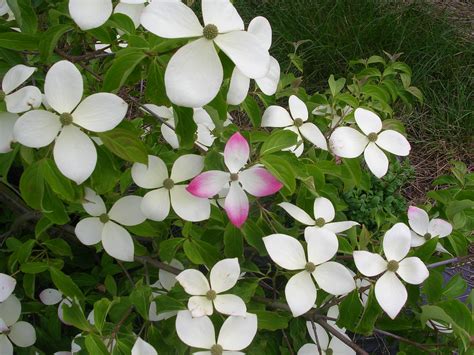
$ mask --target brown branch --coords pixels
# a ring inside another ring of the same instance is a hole
[[[146,256],[136,256],[134,261],[144,264],[148,264],[153,266],[156,268],[172,273],[172,274],[177,275],[179,274],[183,271],[170,265],[160,261],[152,257]]]
[[[426,351],[431,347],[437,347],[441,344],[421,344],[411,340],[386,331],[375,328],[373,329],[374,333],[390,337],[397,340],[411,345],[421,350]]]
[[[330,325],[324,320],[321,318],[315,320],[315,322],[319,324],[322,327],[334,337],[338,338],[340,340],[345,344],[354,350],[357,354],[364,355],[369,355],[367,352],[336,329]]]

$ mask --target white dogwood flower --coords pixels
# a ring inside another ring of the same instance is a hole
[[[139,28],[141,16],[145,8],[145,4],[149,2],[146,0],[121,0],[114,9],[114,13],[118,13],[123,14],[129,17],[134,22],[135,28]]]
[[[410,206],[408,210],[408,221],[411,228],[411,247],[417,247],[422,245],[427,241],[435,237],[442,238],[446,237],[451,234],[453,228],[451,224],[444,220],[437,218],[430,220],[427,212],[419,208],[412,206]],[[443,252],[448,252],[439,242],[436,247],[437,250]]]
[[[19,117],[19,115],[6,112],[0,112],[0,153],[7,153],[12,150],[11,145],[15,140],[13,130],[14,130],[14,126]]]
[[[131,350],[131,355],[158,355],[157,351],[153,348],[153,346],[148,343],[142,339],[143,338],[138,337]]]
[[[73,20],[82,30],[90,30],[101,26],[109,19],[112,14],[113,8],[112,0],[69,0],[69,12]]]
[[[196,355],[243,355],[243,350],[250,345],[257,332],[257,316],[254,314],[247,313],[245,317],[230,316],[223,322],[216,342],[215,330],[214,325],[208,316],[193,318],[191,312],[187,311],[180,311],[177,316],[176,323],[176,329],[178,337],[187,345],[194,348],[203,349],[204,351],[195,352]]]
[[[148,5],[142,15],[141,22],[144,27],[154,34],[164,38],[192,38],[193,40],[177,51],[168,63],[165,74],[165,84],[167,95],[172,102],[180,106],[197,108],[204,106],[213,100],[220,90],[223,79],[223,67],[215,46],[219,47],[235,64],[238,69],[246,76],[252,78],[262,78],[268,74],[270,63],[270,56],[265,46],[258,37],[244,30],[244,23],[232,3],[228,0],[202,0],[202,11],[205,28],[200,24],[199,20],[192,10],[180,1],[167,0],[163,1],[155,1]]]
[[[333,222],[335,215],[335,210],[332,202],[328,199],[323,197],[315,198],[313,212],[314,210],[314,219],[305,211],[295,205],[285,202],[279,204],[288,214],[301,223],[308,226],[305,229],[305,239],[308,240],[312,238],[318,239],[319,235],[325,235],[327,246],[331,245],[334,250],[337,251],[339,243],[336,234],[343,232],[354,226],[359,225],[359,223],[351,221]]]
[[[141,211],[147,218],[156,221],[162,221],[168,217],[171,207],[178,216],[185,220],[195,222],[206,220],[210,218],[210,203],[208,199],[197,197],[186,190],[188,185],[184,182],[196,177],[204,169],[204,158],[197,155],[190,154],[179,157],[175,162],[171,170],[171,175],[169,175],[166,165],[159,157],[153,156],[148,156],[148,166],[140,163],[135,163],[132,168],[132,177],[134,182],[139,186],[143,188],[152,190],[145,195],[141,204]]]
[[[5,101],[6,105],[7,111],[11,113],[22,113],[40,107],[42,100],[42,95],[39,89],[34,86],[25,86],[19,89],[18,88],[30,78],[37,69],[33,67],[30,67],[20,64],[13,67],[4,75],[0,92],[0,101]]]
[[[52,66],[46,75],[45,84],[45,93],[47,104],[58,113],[41,110],[33,110],[22,115],[17,121],[14,128],[14,137],[20,144],[33,148],[39,148],[47,146],[55,141],[53,153],[55,162],[62,174],[79,184],[85,181],[93,173],[97,160],[97,152],[93,142],[80,128],[95,132],[104,132],[115,128],[125,117],[128,107],[127,103],[116,95],[108,93],[100,93],[94,94],[82,100],[83,92],[83,79],[78,69],[70,61],[60,61]]]
[[[240,105],[245,99],[247,97],[250,86],[250,78],[243,74],[236,66],[233,71],[227,96],[227,103],[231,105]],[[278,62],[274,57],[270,56],[270,67],[268,72],[265,77],[255,79],[258,86],[264,94],[269,96],[274,95],[277,89],[280,79],[281,70]],[[253,19],[248,26],[248,32],[258,37],[262,45],[268,50],[270,49],[272,42],[272,29],[270,23],[266,18],[260,16]]]
[[[405,287],[399,278],[400,276],[406,283],[417,285],[422,283],[429,275],[429,271],[422,261],[417,257],[406,257],[410,249],[411,235],[408,226],[402,223],[397,223],[390,229],[385,234],[383,241],[383,250],[386,260],[377,254],[366,251],[354,251],[353,256],[357,268],[364,276],[373,277],[384,273],[377,281],[375,287],[375,296],[382,309],[393,319],[397,316],[407,299],[407,292]]]
[[[308,332],[310,336],[314,343],[305,344],[304,346],[299,349],[297,355],[314,355],[319,353],[317,344],[319,344],[320,349],[322,354],[329,355],[354,355],[357,353],[338,338],[333,336],[330,338],[328,334],[324,328],[318,324],[314,324],[314,329],[312,322],[308,321],[306,324]],[[351,339],[343,332],[340,333],[349,340]],[[314,330],[315,327],[316,333]]]
[[[118,200],[107,213],[106,207],[101,197],[92,190],[86,187],[85,192],[85,201],[82,205],[86,212],[91,216],[80,221],[76,226],[75,233],[79,240],[85,245],[94,245],[101,242],[104,249],[109,255],[119,260],[126,261],[134,261],[134,246],[132,238],[130,234],[122,225],[127,226],[134,226],[142,223],[147,219],[142,213],[140,207],[143,198],[136,196],[125,196]]]
[[[176,278],[185,291],[191,296],[188,302],[188,308],[193,317],[201,317],[207,315],[209,316],[213,314],[214,306],[218,312],[223,314],[237,316],[245,316],[247,310],[245,304],[241,298],[235,295],[229,294],[222,294],[235,286],[240,275],[240,268],[237,257],[233,259],[225,259],[215,264],[210,272],[210,283],[201,271],[193,269],[187,269],[180,273]]]
[[[8,275],[1,273],[0,274],[0,303],[5,301],[13,292],[16,286],[16,280],[12,277]]]
[[[389,162],[384,150],[398,156],[408,156],[411,148],[409,143],[403,135],[393,130],[386,130],[382,131],[383,125],[379,116],[373,112],[363,108],[357,108],[354,114],[357,125],[362,130],[363,134],[351,127],[340,127],[336,128],[330,138],[330,145],[332,152],[338,156],[345,158],[357,158],[364,152],[364,158],[370,170],[376,177],[380,178],[384,176],[388,170]]]
[[[280,190],[283,186],[272,174],[262,167],[256,166],[245,169],[250,156],[250,146],[244,137],[238,131],[227,141],[224,151],[224,162],[229,172],[215,170],[211,171],[207,171],[199,175],[192,180],[187,189],[192,194],[199,197],[208,198],[212,198],[218,194],[224,189],[230,187],[229,191],[225,199],[225,210],[229,219],[235,226],[239,228],[244,224],[248,217],[249,209],[249,202],[246,192],[257,197],[262,197],[274,194]]]
[[[314,124],[308,121],[309,115],[307,107],[305,103],[295,95],[292,95],[289,99],[289,107],[291,114],[285,109],[279,106],[273,105],[267,108],[264,113],[262,119],[262,127],[284,128],[297,134],[298,138],[298,144],[284,150],[291,151],[298,157],[302,155],[304,148],[303,137],[320,149],[327,150],[327,143],[326,139],[318,127]]]
[[[24,348],[32,346],[36,341],[36,333],[34,328],[30,323],[23,321],[18,321],[21,314],[21,303],[15,295],[10,295],[4,302],[0,303],[0,354],[5,355],[13,355],[14,353],[12,343],[19,347]]]
[[[292,312],[294,317],[304,314],[314,306],[316,300],[317,292],[316,287],[311,277],[312,276],[319,287],[328,293],[334,295],[343,295],[352,291],[356,286],[353,278],[350,272],[347,268],[340,264],[329,260],[333,258],[337,251],[332,247],[330,240],[323,232],[315,237],[307,240],[307,259],[302,245],[298,240],[290,236],[282,234],[274,234],[263,238],[266,249],[269,255],[274,262],[281,267],[287,270],[300,272],[290,278],[285,288],[285,294],[287,302]]]

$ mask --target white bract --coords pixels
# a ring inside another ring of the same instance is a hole
[[[80,72],[73,64],[67,61],[62,61],[53,65],[46,75],[45,84],[45,94],[47,102],[58,114],[43,110],[33,110],[22,115],[17,121],[14,128],[14,137],[20,144],[33,148],[39,148],[47,146],[55,141],[53,153],[55,162],[62,174],[79,184],[85,181],[93,173],[97,160],[97,152],[93,142],[79,127],[94,132],[103,132],[111,130],[117,126],[124,118],[128,108],[128,104],[115,94],[101,93],[94,94],[81,101],[83,94],[83,80]]]
[[[204,351],[194,352],[195,355],[244,355],[243,350],[250,345],[257,332],[257,316],[254,314],[247,313],[245,317],[240,317],[232,316],[227,318],[222,325],[216,342],[214,325],[208,316],[193,318],[191,312],[187,311],[180,311],[177,316],[176,323],[176,329],[178,336],[184,343],[193,348],[204,349]]]
[[[147,218],[156,221],[163,221],[168,217],[171,207],[178,216],[185,220],[195,222],[209,219],[210,215],[210,203],[208,199],[197,197],[188,192],[186,181],[191,179],[198,175],[204,168],[204,158],[200,156],[190,154],[179,157],[175,162],[171,170],[171,175],[169,175],[166,165],[159,157],[149,155],[148,160],[148,166],[140,163],[135,163],[132,168],[132,177],[134,182],[139,186],[146,189],[153,189],[143,197],[141,205],[141,211]]]
[[[0,302],[4,302],[13,292],[16,286],[16,280],[12,277],[8,275],[1,273],[0,274]]]
[[[237,132],[230,138],[226,144],[224,152],[224,161],[227,168],[228,172],[214,170],[205,172],[201,174],[192,180],[187,189],[192,194],[199,197],[208,198],[212,198],[219,194],[224,188],[230,188],[225,200],[224,207],[228,217],[233,224],[239,228],[244,224],[248,217],[249,209],[249,202],[246,192],[257,197],[262,197],[274,194],[280,190],[283,186],[273,175],[264,168],[256,166],[245,169],[250,156],[250,147],[247,141],[241,134]]]
[[[4,302],[0,303],[0,354],[5,355],[12,355],[14,354],[12,342],[17,346],[23,348],[32,346],[36,341],[36,333],[34,328],[30,323],[23,321],[18,321],[21,314],[21,304],[17,297],[11,294]]]
[[[232,3],[228,0],[202,0],[202,10],[205,27],[200,24],[199,20],[192,10],[180,1],[166,0],[154,2],[147,6],[142,15],[141,22],[146,29],[163,38],[193,38],[190,42],[178,50],[169,61],[165,74],[165,84],[167,95],[172,102],[180,106],[196,108],[205,106],[215,98],[221,87],[223,79],[223,67],[215,46],[219,47],[235,64],[242,74],[250,78],[262,78],[266,76],[270,67],[270,55],[259,37],[244,30],[244,23]]]
[[[297,355],[314,355],[319,354],[317,343],[321,349],[321,353],[327,355],[354,355],[357,353],[338,338],[333,336],[330,338],[328,334],[324,328],[318,324],[314,324],[314,329],[312,322],[308,321],[306,324],[308,332],[310,336],[314,343],[305,344],[304,346],[299,349]],[[349,340],[351,339],[341,331],[342,335]],[[315,327],[316,333],[314,330]]]
[[[0,112],[0,153],[9,153],[12,149],[11,145],[15,142],[14,134],[13,132],[15,124],[19,117],[19,115],[6,112]]]
[[[343,232],[354,226],[359,225],[359,223],[351,221],[333,222],[335,215],[335,210],[333,205],[329,199],[323,197],[315,198],[313,212],[314,210],[314,219],[305,211],[295,205],[285,202],[279,204],[285,211],[295,219],[308,227],[305,228],[305,237],[306,241],[312,238],[317,239],[319,234],[324,234],[327,239],[331,240],[331,244],[336,251],[338,250],[338,240],[336,234]]]
[[[250,78],[246,76],[235,66],[231,79],[229,89],[227,95],[227,103],[231,105],[240,105],[245,99],[247,97],[250,86]],[[281,71],[279,63],[272,55],[270,58],[270,67],[266,76],[261,78],[256,78],[255,81],[264,94],[270,96],[275,94],[279,83]],[[272,42],[272,30],[269,21],[263,17],[255,17],[250,23],[248,27],[248,32],[258,37],[264,47],[268,50],[270,49]]]
[[[39,107],[42,102],[42,95],[39,89],[34,86],[27,86],[17,89],[30,78],[37,69],[33,67],[29,67],[21,64],[13,67],[4,75],[0,92],[0,101],[5,101],[6,105],[7,111],[11,113],[22,113]]]
[[[298,138],[298,142],[295,146],[285,149],[285,150],[293,152],[297,157],[301,156],[304,150],[303,137],[317,147],[324,150],[328,149],[326,139],[320,130],[315,124],[308,122],[309,114],[305,103],[295,95],[292,95],[289,99],[289,107],[291,114],[285,109],[279,106],[273,105],[267,108],[264,113],[262,119],[262,127],[284,128],[297,134]]]
[[[118,3],[113,12],[123,14],[129,17],[133,21],[135,28],[139,28],[141,16],[145,8],[145,4],[148,3],[148,0],[120,0],[119,5]]]
[[[126,261],[134,261],[134,246],[132,238],[130,234],[122,225],[127,226],[134,226],[144,222],[146,218],[141,212],[140,206],[143,198],[136,196],[126,196],[118,200],[112,207],[108,213],[102,198],[89,188],[86,188],[85,201],[82,205],[86,212],[93,217],[89,217],[82,220],[78,223],[75,229],[75,233],[79,240],[85,245],[94,245],[101,242],[104,249],[109,255],[119,260]]]
[[[192,296],[188,302],[188,308],[193,317],[201,317],[207,315],[209,316],[213,314],[214,306],[218,312],[223,314],[237,316],[245,316],[247,310],[245,304],[241,298],[235,295],[229,294],[221,294],[235,286],[240,275],[240,268],[237,257],[233,259],[225,259],[215,264],[210,272],[210,283],[207,279],[200,271],[192,269],[185,270],[176,277],[177,280],[187,293]]]
[[[76,24],[83,30],[90,30],[102,26],[109,18],[112,14],[113,8],[112,0],[69,0],[69,13]]]
[[[383,125],[379,116],[373,112],[362,108],[357,108],[354,114],[357,125],[362,130],[363,134],[351,127],[337,127],[330,138],[330,145],[332,152],[338,156],[345,158],[357,158],[364,152],[364,158],[370,170],[376,177],[380,178],[384,176],[388,170],[389,162],[384,150],[398,156],[408,156],[411,148],[409,143],[403,135],[393,130],[386,130],[382,131]]]
[[[353,256],[357,269],[365,276],[372,277],[383,274],[377,281],[375,287],[375,295],[378,302],[384,311],[393,319],[397,316],[407,299],[407,292],[405,287],[398,277],[410,284],[421,284],[429,275],[429,271],[421,260],[417,257],[406,257],[410,249],[410,245],[411,237],[409,228],[404,223],[397,223],[390,229],[385,234],[383,241],[383,250],[386,260],[377,254],[366,251],[354,251]]]
[[[436,218],[430,220],[427,212],[419,208],[412,206],[410,206],[408,210],[408,221],[411,228],[411,247],[417,247],[422,245],[429,240],[436,237],[443,238],[451,234],[453,228],[451,224],[444,220]],[[439,243],[437,243],[436,250],[443,252],[449,252]]]
[[[132,348],[131,353],[131,355],[158,355],[157,351],[148,343],[142,339],[143,338],[138,337]]]
[[[300,242],[296,239],[290,236],[282,234],[274,234],[263,238],[264,243],[268,253],[272,260],[278,265],[286,270],[297,271],[302,270],[290,278],[285,288],[285,293],[286,299],[294,317],[304,314],[314,306],[317,295],[317,291],[312,276],[320,288],[332,295],[343,295],[348,293],[355,289],[355,282],[350,272],[347,268],[340,264],[329,260],[333,258],[337,251],[337,245],[334,249],[333,240],[326,233],[319,231],[315,238],[309,238],[307,241],[307,259],[304,250]]]
[[[71,308],[72,304],[72,300],[69,298],[65,298],[62,293],[58,290],[49,288],[42,291],[39,295],[39,297],[42,303],[48,306],[53,305],[59,304],[58,307],[58,317],[63,323],[67,325],[72,325],[64,320],[63,311],[63,306],[65,305]]]

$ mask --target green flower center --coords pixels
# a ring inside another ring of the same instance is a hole
[[[325,355],[333,355],[334,351],[330,348],[326,349],[325,353],[327,354]]]
[[[309,262],[305,265],[305,270],[310,273],[313,273],[315,271],[316,267],[315,263]]]
[[[217,26],[213,24],[209,24],[205,26],[203,30],[203,35],[205,39],[211,40],[215,39],[218,36],[219,32]]]
[[[105,213],[103,214],[102,214],[99,218],[101,222],[105,224],[106,223],[110,220],[109,216]]]
[[[432,237],[433,236],[429,233],[426,233],[423,237],[426,241],[430,240]]]
[[[4,101],[4,100],[6,96],[5,92],[1,90],[0,91],[0,101]]]
[[[318,227],[322,227],[324,226],[326,222],[324,218],[318,218],[316,221],[315,225]]]
[[[388,262],[387,266],[387,270],[392,272],[396,272],[399,268],[399,262],[395,260],[392,260]]]
[[[234,182],[239,180],[239,175],[237,173],[234,173],[230,174],[230,179],[233,183]]]
[[[209,290],[206,294],[206,298],[210,301],[214,301],[216,299],[217,295],[217,293],[213,290]]]
[[[170,190],[175,186],[175,184],[173,180],[169,178],[163,181],[163,185],[165,189]]]
[[[372,134],[371,132],[368,136],[369,141],[372,142],[376,142],[378,138],[378,137],[377,133],[372,132]]]
[[[63,126],[66,126],[72,124],[73,120],[73,116],[69,113],[62,113],[60,116],[60,121]]]
[[[303,119],[299,118],[298,118],[294,120],[294,125],[299,128],[300,127],[304,124],[304,123]]]
[[[223,349],[221,345],[217,344],[216,344],[212,346],[210,350],[211,354],[212,355],[222,355],[223,353]]]

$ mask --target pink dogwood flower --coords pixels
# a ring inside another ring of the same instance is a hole
[[[249,210],[249,201],[246,193],[256,197],[262,197],[274,194],[280,190],[283,186],[272,174],[262,167],[256,166],[245,169],[250,155],[250,148],[248,143],[242,135],[237,132],[230,138],[225,147],[224,154],[224,161],[228,171],[218,171],[216,170],[204,172],[193,179],[187,188],[190,193],[198,197],[211,198],[218,194],[224,188],[229,187],[229,191],[225,199],[224,208],[232,224],[239,228],[244,224],[247,219]]]

